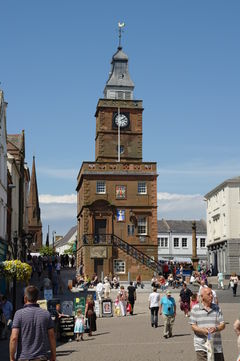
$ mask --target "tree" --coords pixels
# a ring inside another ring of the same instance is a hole
[[[55,251],[54,248],[53,248],[49,246],[42,246],[39,252],[41,255],[42,256],[50,256],[55,255]]]

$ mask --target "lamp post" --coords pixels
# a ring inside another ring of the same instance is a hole
[[[13,257],[15,261],[17,258],[17,254],[18,240],[18,236],[17,231],[14,231],[13,240]],[[13,299],[13,314],[15,314],[16,310],[16,275],[14,275],[13,280],[13,291],[12,295]]]
[[[196,221],[193,221],[192,224],[192,258],[193,268],[196,272],[197,271],[199,259],[197,256],[197,246],[196,229]]]

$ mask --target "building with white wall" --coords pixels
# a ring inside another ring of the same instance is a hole
[[[229,276],[233,271],[240,275],[240,196],[240,176],[226,180],[204,196],[207,202],[207,227],[208,243],[207,245],[209,253],[210,261],[213,265],[215,273],[220,271]]]
[[[6,256],[7,248],[7,185],[7,140],[6,119],[6,112],[7,104],[4,100],[4,95],[2,90],[0,90],[0,261],[4,260]]]
[[[190,262],[192,255],[192,221],[184,220],[167,220],[163,219],[158,221],[158,260],[173,260],[177,262]],[[199,221],[196,221],[197,243],[197,255],[199,258],[199,260],[207,260],[207,238],[206,223],[203,219]]]
[[[63,255],[65,250],[69,249],[74,243],[76,241],[77,237],[77,226],[74,226],[69,230],[65,236],[55,243],[55,250],[59,255]]]

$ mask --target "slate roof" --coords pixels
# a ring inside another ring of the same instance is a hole
[[[128,56],[123,52],[121,47],[119,47],[116,53],[113,55],[111,65],[112,63],[112,68],[107,82],[105,88],[116,88],[114,87],[121,89],[121,87],[130,88],[133,90],[134,86],[134,84],[130,77],[128,70]]]
[[[55,247],[61,247],[67,244],[71,238],[77,230],[77,226],[75,226],[71,228],[64,237],[59,240],[56,244]]]
[[[192,221],[188,220],[169,220],[161,219],[163,220],[158,220],[158,233],[164,233],[168,232],[182,234],[191,234],[192,232]],[[206,226],[206,222],[203,220],[198,220],[200,221],[196,221],[196,224],[197,234],[202,234],[207,233]]]
[[[18,150],[21,150],[22,148],[23,142],[23,138],[22,134],[8,134],[7,136],[7,140],[13,144]]]

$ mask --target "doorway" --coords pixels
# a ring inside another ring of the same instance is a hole
[[[105,243],[106,233],[106,219],[95,219],[95,232],[94,243]]]
[[[101,276],[103,271],[103,259],[94,259],[94,273],[96,273],[98,277],[99,282],[101,280]]]

